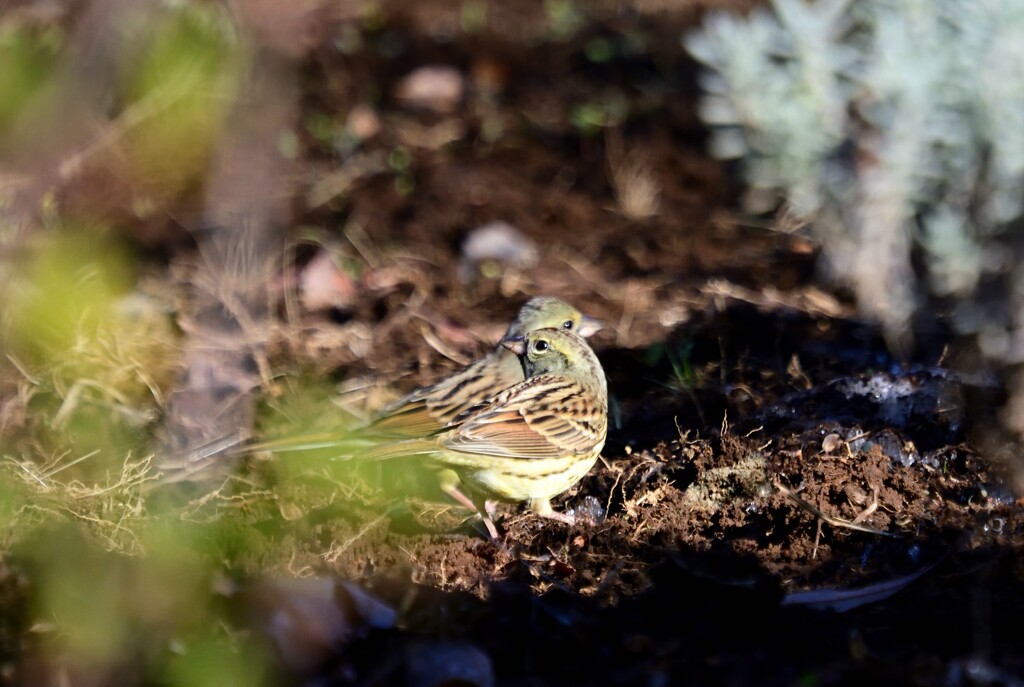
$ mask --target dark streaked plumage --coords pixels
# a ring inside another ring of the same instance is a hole
[[[524,371],[518,357],[504,346],[499,345],[482,358],[429,386],[416,390],[383,410],[367,429],[391,436],[412,438],[426,436],[443,428],[462,413],[501,390],[524,380]],[[576,308],[557,298],[542,296],[533,298],[522,307],[506,332],[504,339],[519,337],[537,329],[554,328],[575,332],[584,338],[600,330],[601,324],[595,319],[582,315]]]
[[[582,337],[564,330],[547,328],[503,339],[501,345],[519,356],[525,379],[471,408],[453,420],[448,429],[432,437],[394,442],[364,451],[356,456],[371,459],[420,455],[456,473],[494,537],[496,531],[480,502],[493,498],[509,501],[529,501],[531,509],[539,515],[571,522],[571,517],[553,512],[549,499],[570,488],[589,471],[602,450],[607,432],[607,389],[605,376],[596,356]]]

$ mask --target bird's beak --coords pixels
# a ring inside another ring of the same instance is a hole
[[[522,336],[510,336],[502,339],[499,344],[518,356],[522,356],[526,351],[526,338]]]
[[[601,330],[604,327],[603,322],[595,318],[584,315],[581,319],[578,330],[578,334],[584,338],[589,337]]]

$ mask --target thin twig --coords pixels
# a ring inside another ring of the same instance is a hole
[[[793,490],[789,489],[776,480],[773,480],[773,485],[778,491],[801,507],[826,523],[834,527],[841,528],[889,537],[896,536],[892,533],[887,532],[864,526],[856,522],[834,517],[827,514],[817,507],[797,495]]]
[[[325,562],[332,563],[337,561],[339,557],[356,542],[389,516],[393,510],[393,508],[365,524],[361,529],[348,539],[332,547],[322,554],[321,557]]]
[[[872,498],[872,502],[853,518],[852,523],[859,524],[876,511],[879,505],[878,498],[878,489],[871,485]]]

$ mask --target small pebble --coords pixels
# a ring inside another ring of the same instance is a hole
[[[408,106],[425,109],[444,114],[454,111],[463,96],[465,79],[461,73],[453,67],[442,65],[430,65],[417,68],[399,81],[394,90],[394,97]]]
[[[471,231],[464,241],[459,269],[459,277],[464,281],[470,281],[476,276],[478,268],[491,264],[519,269],[529,268],[537,264],[540,256],[540,250],[538,244],[513,226],[503,221],[494,221],[481,226]]]

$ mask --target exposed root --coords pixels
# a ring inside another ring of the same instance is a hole
[[[874,495],[873,502],[853,520],[847,520],[828,515],[820,509],[797,495],[795,491],[784,486],[777,479],[771,483],[778,491],[802,508],[812,514],[820,521],[837,528],[841,528],[889,537],[896,536],[892,533],[872,528],[859,524],[878,508],[877,495],[877,490],[872,490]]]

